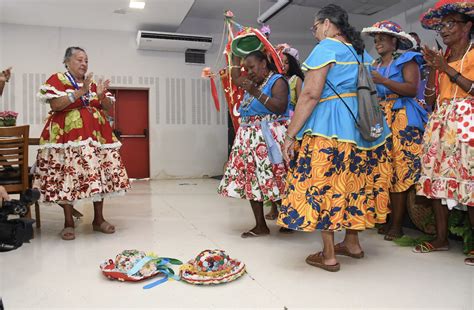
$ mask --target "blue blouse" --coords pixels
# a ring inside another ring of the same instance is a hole
[[[264,106],[262,102],[258,101],[257,98],[253,98],[253,99],[248,106],[244,106],[244,102],[248,101],[252,97],[247,91],[244,96],[243,100],[239,108],[239,112],[242,117],[259,115],[263,115],[276,114],[271,111]],[[272,92],[272,88],[278,79],[282,78],[286,83],[286,79],[280,74],[274,73],[270,78],[267,83],[263,87],[261,91],[266,95],[270,97]],[[289,116],[289,110],[290,94],[288,91],[288,103],[285,112],[282,116]]]
[[[422,131],[424,131],[424,126],[428,120],[428,116],[426,110],[412,97],[406,97],[400,96],[395,102],[391,110],[397,110],[405,108],[408,120],[408,126],[412,126],[418,128]],[[421,54],[416,52],[408,51],[394,59],[390,66],[386,67],[374,68],[379,74],[392,80],[403,84],[405,81],[403,77],[403,68],[406,63],[413,61],[420,67],[424,61]],[[378,96],[383,100],[390,95],[397,94],[382,84],[376,84]]]
[[[357,118],[358,112],[358,103],[356,91],[357,87],[358,67],[358,63],[354,56],[357,55],[359,61],[362,62],[362,57],[356,53],[355,49],[349,44],[345,44],[337,40],[330,38],[326,38],[317,45],[302,65],[302,69],[306,71],[319,69],[331,63],[335,64],[329,70],[327,75],[326,82],[322,92],[320,100],[303,126],[297,135],[297,139],[302,139],[305,134],[315,135],[330,138],[335,138],[342,142],[347,142],[356,144],[358,148],[365,149],[373,149],[384,143],[386,139],[391,133],[385,121],[384,122],[384,130],[381,136],[376,141],[370,142],[363,139],[359,131],[356,127],[355,121],[348,107]],[[368,53],[364,51],[364,62],[368,67],[372,61],[372,57]],[[347,106],[342,102],[328,85],[329,82],[343,98]]]

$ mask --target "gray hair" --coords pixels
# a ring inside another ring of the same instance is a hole
[[[63,61],[63,65],[64,63],[67,69],[66,63],[77,51],[81,51],[85,53],[86,53],[85,50],[80,47],[74,46],[73,47],[69,47],[66,49]]]

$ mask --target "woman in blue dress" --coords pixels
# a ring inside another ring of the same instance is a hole
[[[378,223],[385,223],[388,210],[389,190],[391,167],[389,160],[387,140],[390,135],[390,130],[384,121],[382,135],[373,142],[364,141],[352,115],[358,115],[357,84],[358,70],[358,62],[364,62],[368,67],[372,59],[365,51],[360,35],[348,22],[348,13],[336,5],[329,5],[317,12],[312,29],[315,37],[319,42],[303,64],[303,69],[307,71],[304,86],[288,129],[283,149],[284,158],[288,161],[292,158],[287,178],[287,191],[282,203],[278,224],[290,229],[310,232],[316,230],[322,230],[323,250],[306,258],[308,264],[330,271],[338,271],[340,267],[335,255],[343,255],[362,259],[364,253],[359,242],[358,232],[373,227]],[[334,246],[334,231],[346,230],[344,241]],[[336,95],[332,88],[343,98],[344,102]],[[292,150],[296,150],[297,154],[292,157]]]
[[[374,36],[375,47],[380,57],[374,61],[372,75],[376,86],[380,104],[385,113],[387,123],[391,129],[393,146],[390,154],[392,162],[393,172],[390,193],[390,199],[391,213],[388,224],[379,228],[379,233],[385,234],[384,239],[389,241],[399,238],[403,235],[402,223],[406,210],[408,190],[416,184],[420,176],[421,165],[420,158],[422,150],[422,139],[427,118],[427,113],[421,104],[416,99],[420,78],[420,67],[423,61],[423,57],[420,53],[409,51],[397,54],[397,50],[406,50],[416,46],[416,40],[401,30],[399,25],[391,21],[379,21],[371,27],[362,29],[362,33]]]

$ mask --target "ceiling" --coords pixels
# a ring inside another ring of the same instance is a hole
[[[175,32],[185,20],[195,18],[211,20],[223,20],[223,12],[227,9],[231,9],[242,24],[249,25],[255,24],[258,16],[274,4],[278,0],[146,0],[146,6],[144,10],[128,9],[129,0],[0,0],[0,23],[6,23],[61,27],[129,31],[135,31],[139,29]],[[304,23],[297,16],[312,16],[318,7],[322,7],[330,3],[336,3],[346,9],[350,14],[369,15],[393,6],[399,7],[400,12],[423,1],[418,0],[294,0],[291,5],[272,19],[272,26],[286,27],[290,25],[294,27]],[[308,22],[304,20],[305,28]]]
[[[86,29],[100,29],[130,31],[139,29],[158,28],[163,31],[175,31],[181,24],[196,0],[146,0],[145,10],[129,9],[129,0],[0,0],[0,22],[9,23],[48,26],[59,26]]]
[[[335,3],[340,6],[344,8],[348,13],[352,14],[367,15],[371,15],[381,11],[396,4],[400,2],[400,0],[340,0],[336,1],[330,0],[293,0],[291,5],[299,5],[307,7],[321,8],[327,5]],[[277,2],[279,0],[269,0],[273,2]]]

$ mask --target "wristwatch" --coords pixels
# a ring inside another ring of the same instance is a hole
[[[76,97],[75,99],[74,94],[73,92],[68,92],[67,95],[70,102],[73,103],[76,101]]]

